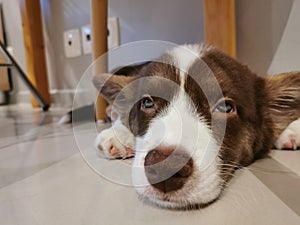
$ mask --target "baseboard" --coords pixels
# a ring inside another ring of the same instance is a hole
[[[51,102],[51,107],[58,107],[71,108],[73,105],[73,101],[75,94],[75,89],[70,89],[66,90],[51,90],[50,92],[52,103]],[[26,90],[24,91],[20,91],[17,93],[16,94],[16,102],[19,103],[29,103],[31,102],[30,97],[30,92]]]

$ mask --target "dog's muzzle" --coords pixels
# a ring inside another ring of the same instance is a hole
[[[193,172],[193,161],[190,155],[186,152],[184,150],[172,148],[162,148],[164,147],[152,150],[146,155],[144,164],[145,168],[145,173],[148,180],[151,185],[155,188],[164,193],[175,191],[181,189]]]

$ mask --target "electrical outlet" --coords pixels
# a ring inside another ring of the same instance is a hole
[[[72,29],[74,30],[69,30],[64,32],[64,44],[65,54],[67,58],[70,58],[79,56],[82,54],[81,49],[80,33],[79,29]]]
[[[120,39],[119,22],[117,17],[109,17],[108,20],[108,40],[107,38],[108,44],[108,49],[115,48],[119,46],[120,44]],[[88,25],[81,27],[81,42],[84,54],[88,54],[92,53],[92,36],[91,25]]]
[[[84,54],[88,54],[92,53],[92,41],[91,37],[92,39],[91,32],[91,27],[90,25],[86,25],[86,26],[81,27],[81,35],[83,51]]]
[[[108,20],[108,49],[115,48],[119,46],[120,44],[120,35],[119,26],[119,22],[117,17],[109,17]]]

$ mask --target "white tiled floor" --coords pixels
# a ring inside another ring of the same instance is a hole
[[[97,224],[110,225],[121,224],[136,225],[153,224],[200,224],[233,225],[238,224],[289,225],[300,224],[299,212],[300,204],[297,188],[286,193],[284,188],[279,190],[273,188],[280,180],[287,179],[285,184],[287,192],[292,187],[299,188],[300,154],[296,152],[272,152],[270,158],[260,160],[248,169],[238,171],[220,200],[205,209],[190,211],[174,211],[157,208],[144,203],[138,198],[133,188],[112,182],[100,176],[88,165],[79,152],[73,134],[71,125],[57,125],[58,118],[67,110],[52,110],[46,114],[39,111],[33,111],[28,107],[0,107],[0,217],[1,225],[33,225],[37,224],[41,225],[78,224],[84,225]],[[94,132],[84,126],[77,133],[86,148],[91,149]],[[116,162],[110,161],[104,162],[92,152],[85,156],[93,158],[93,163],[99,163],[104,167],[108,165],[110,170],[114,170],[114,174],[120,174],[125,171],[118,170],[118,166],[113,167]]]

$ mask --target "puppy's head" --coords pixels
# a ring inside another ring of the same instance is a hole
[[[133,76],[100,75],[95,77],[94,82],[102,95],[113,105],[120,115],[123,122],[136,137],[135,154],[133,169],[133,182],[138,192],[144,199],[164,207],[175,208],[187,208],[204,206],[216,200],[219,196],[226,183],[232,176],[235,169],[249,164],[256,158],[265,154],[272,145],[274,137],[274,127],[270,109],[277,105],[271,103],[273,99],[278,98],[277,89],[271,90],[273,81],[260,78],[235,60],[214,48],[203,45],[189,45],[175,48],[154,61],[146,65]]]

